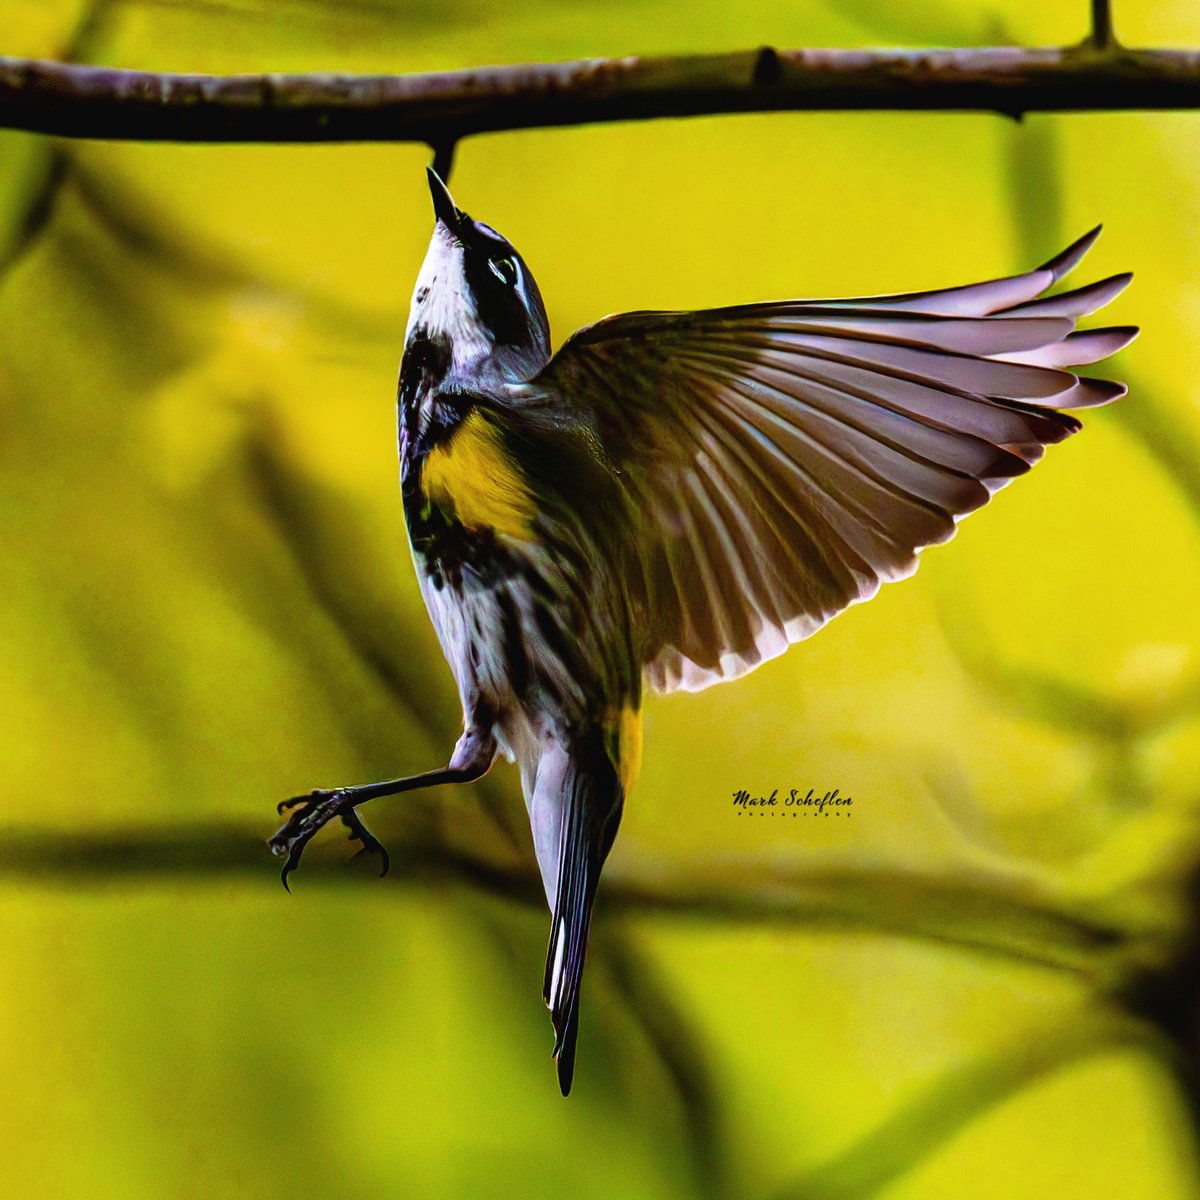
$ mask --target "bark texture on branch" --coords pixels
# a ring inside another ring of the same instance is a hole
[[[760,50],[705,56],[597,59],[414,75],[277,74],[222,76],[166,74],[0,57],[0,126],[68,137],[184,142],[302,142],[411,141],[445,148],[468,134],[598,122],[785,110],[979,110],[1014,116],[1036,111],[1162,110],[1200,108],[1200,52],[1097,47],[1090,39],[1079,47],[927,50]]]

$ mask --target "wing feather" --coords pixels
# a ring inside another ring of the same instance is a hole
[[[656,690],[697,689],[744,673],[812,633],[844,608],[874,595],[881,583],[912,574],[921,548],[952,538],[957,522],[1081,426],[1067,410],[1110,402],[1125,393],[1121,384],[1079,376],[1071,369],[1107,358],[1131,341],[1137,329],[1119,326],[1075,333],[1075,322],[1113,299],[1131,279],[1122,274],[1048,298],[1041,294],[1077,264],[1099,233],[1096,229],[1035,271],[965,287],[853,300],[786,301],[687,313],[642,312],[607,318],[574,334],[536,379],[513,389],[513,399],[585,412],[601,448],[632,497],[641,577],[629,589],[640,600],[646,679]]]

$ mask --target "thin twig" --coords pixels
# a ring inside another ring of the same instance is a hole
[[[473,133],[598,122],[782,110],[981,110],[1014,116],[1033,111],[1200,109],[1200,51],[1130,50],[1114,46],[1102,56],[1085,47],[1027,49],[1011,47],[934,50],[761,50],[701,56],[603,59],[498,67],[425,75],[272,74],[229,76],[163,74],[0,57],[0,126],[70,137],[195,142],[414,141],[440,148]]]
[[[451,139],[442,142],[433,147],[434,155],[432,166],[434,170],[445,183],[449,184],[457,144],[455,140]]]
[[[1111,5],[1110,0],[1092,0],[1091,8],[1092,13],[1091,44],[1097,49],[1106,50],[1116,45],[1112,22]]]

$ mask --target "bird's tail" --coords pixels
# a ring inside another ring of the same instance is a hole
[[[624,792],[619,773],[606,749],[603,730],[596,729],[576,738],[568,751],[569,762],[561,778],[561,821],[557,882],[544,983],[544,997],[551,1014],[556,1036],[554,1051],[562,1095],[569,1094],[573,1076],[582,976],[593,905],[601,869],[613,842],[620,819]]]

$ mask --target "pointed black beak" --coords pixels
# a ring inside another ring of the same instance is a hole
[[[442,222],[453,232],[457,232],[461,215],[443,181],[432,167],[427,167],[427,173],[435,214],[438,220]]]

